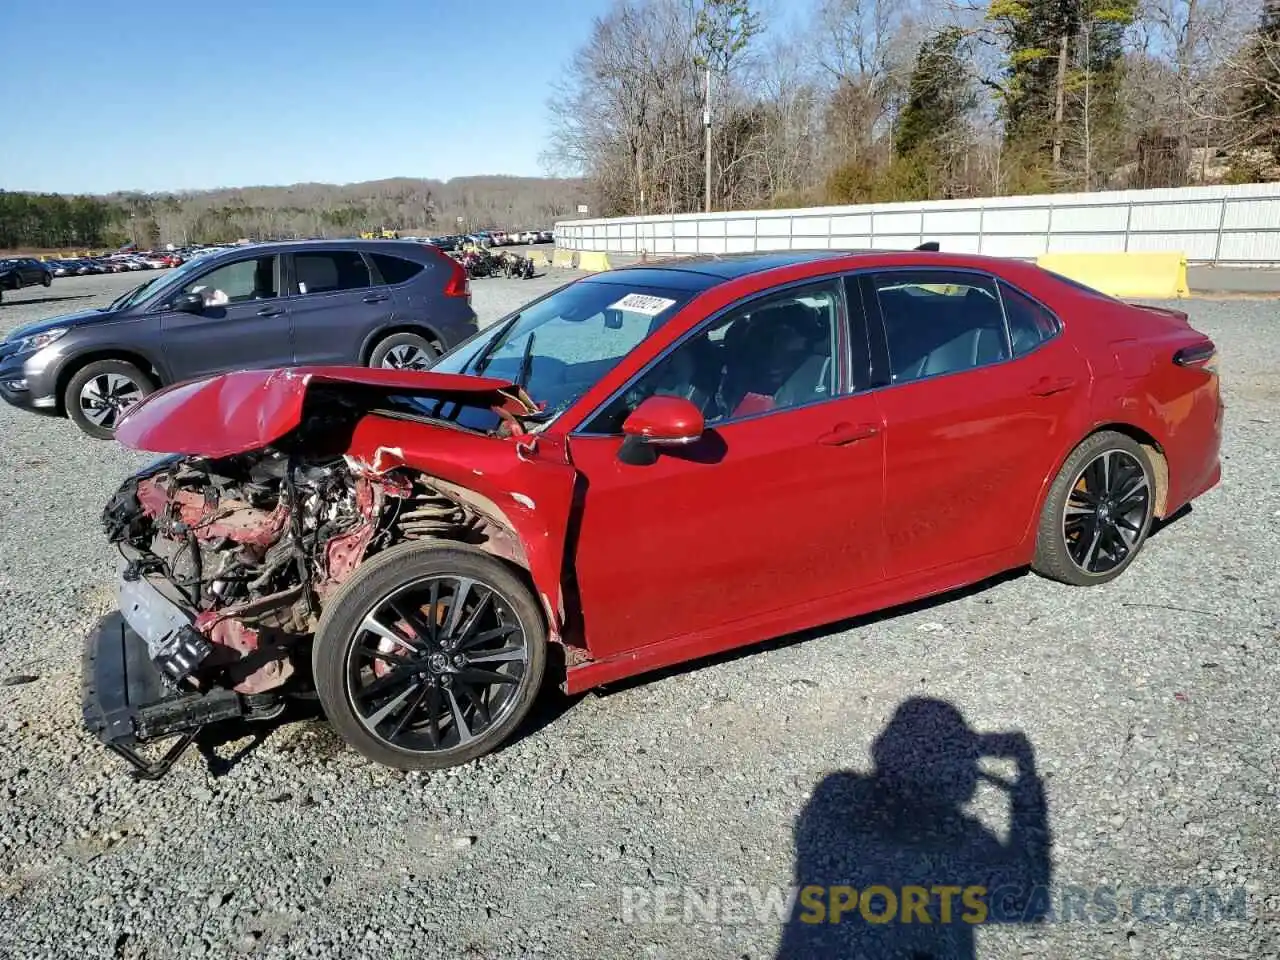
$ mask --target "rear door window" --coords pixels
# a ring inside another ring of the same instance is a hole
[[[1010,332],[1014,357],[1021,357],[1057,334],[1059,327],[1057,318],[1046,308],[1014,288],[1001,282],[1000,289]]]
[[[373,284],[368,266],[360,253],[353,251],[318,251],[295,254],[293,260],[294,267],[293,272],[292,293],[299,295],[328,293],[367,288]]]
[[[873,283],[883,319],[893,384],[973,369],[1009,359],[1009,347],[1001,303],[994,278],[980,274],[931,270],[875,274]]]
[[[399,257],[383,254],[369,254],[375,269],[384,284],[395,285],[406,282],[416,276],[424,269],[424,265]]]

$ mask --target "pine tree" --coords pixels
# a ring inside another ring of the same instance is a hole
[[[951,26],[928,37],[921,46],[909,83],[908,98],[900,117],[894,145],[896,156],[903,157],[956,136],[972,103],[971,89],[966,69],[960,55],[960,46],[965,36],[960,29]]]
[[[1138,0],[992,0],[987,13],[1004,42],[1005,64],[1000,89],[1006,148],[1051,170],[1060,183],[1070,177],[1069,170],[1081,170],[1088,182],[1098,144],[1107,144],[1123,123],[1119,94],[1123,34],[1136,15]]]

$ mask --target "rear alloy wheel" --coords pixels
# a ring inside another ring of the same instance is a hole
[[[117,424],[126,411],[144,397],[156,389],[155,382],[133,364],[119,360],[103,360],[89,363],[72,377],[64,392],[64,404],[68,416],[85,433],[97,439],[112,439]]]
[[[332,725],[355,750],[376,763],[403,770],[439,769],[468,762],[500,746],[525,718],[541,686],[546,661],[544,620],[528,590],[504,563],[477,550],[455,545],[412,543],[394,547],[361,566],[328,602],[315,636],[313,670],[319,698]]]
[[[47,272],[42,276],[41,282],[43,286],[47,288],[51,286],[53,281],[53,277],[51,273]]]
[[[1036,555],[1032,565],[1039,574],[1068,584],[1084,586],[1108,582],[1123,573],[1144,545],[1154,518],[1155,488],[1154,472],[1145,449],[1130,437],[1106,430],[1088,438],[1071,454],[1053,485],[1044,506],[1038,531]]]
[[[391,369],[414,370],[427,370],[441,352],[438,345],[420,335],[406,332],[391,335],[377,344],[370,356],[369,366]]]

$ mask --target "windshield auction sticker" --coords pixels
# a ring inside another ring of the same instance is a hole
[[[648,316],[656,316],[675,303],[675,300],[649,295],[631,293],[611,305],[609,309],[633,312]]]

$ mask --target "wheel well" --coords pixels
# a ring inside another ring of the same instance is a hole
[[[1147,432],[1131,424],[1125,423],[1109,423],[1098,426],[1089,436],[1104,431],[1116,432],[1128,436],[1143,447],[1151,461],[1155,477],[1156,487],[1154,505],[1154,515],[1158,518],[1164,518],[1167,509],[1169,486],[1169,471],[1167,459],[1159,443]]]
[[[429,341],[436,344],[441,344],[440,336],[427,324],[417,323],[399,323],[378,331],[367,343],[361,357],[361,365],[367,365],[373,352],[381,342],[391,336],[401,333],[409,333],[423,336]]]
[[[103,360],[118,360],[132,364],[151,377],[158,386],[162,385],[162,379],[154,366],[145,357],[127,350],[111,349],[91,352],[77,356],[65,365],[58,375],[56,393],[58,414],[65,416],[66,412],[64,394],[69,383],[76,373],[91,363]]]

